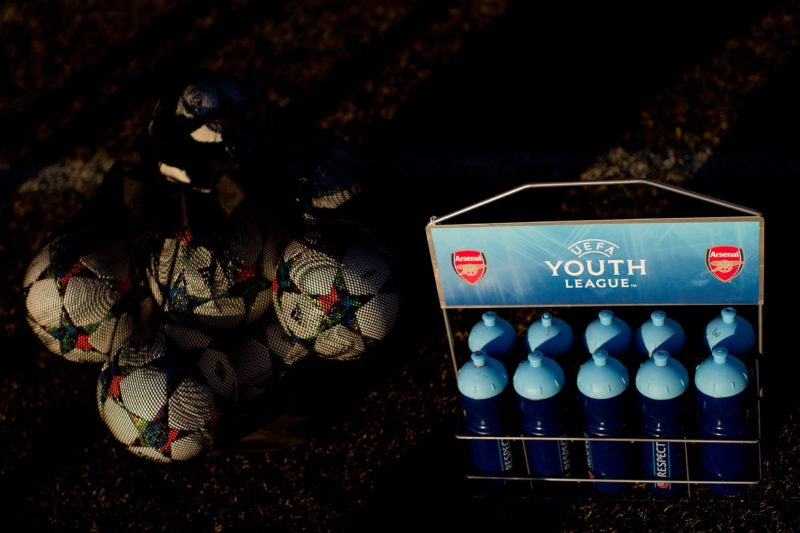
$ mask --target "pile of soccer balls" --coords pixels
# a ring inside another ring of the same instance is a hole
[[[97,383],[97,405],[101,417],[115,438],[133,453],[160,462],[191,459],[212,448],[245,402],[250,409],[274,384],[314,358],[342,361],[359,360],[391,331],[398,317],[400,303],[394,282],[392,253],[369,231],[349,219],[354,197],[359,195],[361,166],[344,147],[315,144],[292,149],[272,177],[264,178],[265,165],[258,164],[265,150],[264,118],[256,102],[239,83],[214,76],[202,76],[179,86],[159,99],[137,164],[123,171],[112,169],[102,190],[123,192],[101,200],[103,215],[62,232],[34,256],[23,281],[28,324],[50,352],[75,362],[102,364]],[[284,202],[274,210],[298,223],[282,224],[270,215],[271,202]],[[265,191],[289,191],[285,197],[271,198]]]

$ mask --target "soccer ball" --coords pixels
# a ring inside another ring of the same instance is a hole
[[[196,234],[189,227],[163,239],[151,255],[147,276],[151,291],[158,305],[177,321],[218,328],[229,328],[251,323],[263,316],[272,304],[271,284],[276,262],[276,244],[270,235],[263,236],[255,224],[238,224],[227,239],[220,233],[207,232]]]
[[[361,191],[364,172],[361,162],[350,151],[343,147],[320,142],[309,142],[298,148],[293,161],[289,163],[289,172],[295,179],[297,188],[296,201],[299,205],[302,221],[309,226],[315,226],[330,221],[336,217],[345,215],[346,208]]]
[[[167,350],[174,352],[199,368],[209,386],[216,395],[231,405],[235,404],[238,396],[238,377],[225,349],[220,347],[213,337],[202,331],[179,324],[165,323],[159,328],[167,342]]]
[[[311,354],[311,349],[306,345],[285,332],[279,323],[275,322],[271,322],[266,325],[264,333],[266,338],[266,343],[273,356],[276,363],[277,370],[276,374],[280,377],[291,371],[294,367],[306,359]]]
[[[167,180],[184,184],[198,191],[207,192],[212,190],[221,176],[241,164],[252,161],[258,153],[257,146],[267,127],[263,113],[241,82],[219,76],[198,74],[189,81],[169,87],[156,104],[148,130],[153,155],[157,162],[159,171]]]
[[[311,352],[308,346],[300,342],[292,340],[274,320],[263,326],[263,331],[246,337],[238,346],[234,353],[233,361],[238,379],[240,397],[244,400],[254,400],[267,392],[271,384],[284,378],[301,362],[305,360]]]
[[[333,246],[322,244],[322,240],[301,239],[292,241],[284,251],[276,271],[273,287],[276,314],[282,327],[292,340],[312,346],[316,354],[324,358],[339,360],[349,360],[361,358],[369,346],[385,337],[393,327],[399,312],[399,296],[393,287],[392,257],[389,253],[373,245]]]
[[[98,246],[99,237],[91,232],[79,232],[58,237],[47,245],[35,256],[26,272],[23,283],[27,312],[27,322],[49,351],[71,361],[97,363],[104,361],[133,334],[138,322],[146,317],[146,299],[132,281],[130,260],[120,245]]]
[[[183,461],[196,457],[210,448],[219,434],[225,412],[233,406],[237,389],[236,373],[226,355],[211,347],[211,339],[202,332],[181,326],[168,324],[152,337],[136,337],[118,351],[102,368],[97,385],[97,403],[101,417],[115,438],[134,454],[159,462]]]

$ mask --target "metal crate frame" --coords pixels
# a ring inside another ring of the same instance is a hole
[[[758,220],[760,224],[760,246],[759,299],[756,314],[757,353],[753,362],[755,390],[754,428],[755,435],[739,439],[665,438],[624,437],[602,438],[606,442],[623,442],[632,444],[651,442],[675,442],[684,444],[685,480],[669,480],[670,483],[686,485],[685,497],[692,498],[697,493],[691,489],[698,485],[745,485],[757,488],[759,500],[763,491],[761,435],[761,406],[763,392],[760,381],[760,361],[763,356],[763,282],[764,220],[762,214],[752,209],[660,182],[638,180],[608,180],[602,181],[529,183],[440,217],[431,217],[426,232],[439,294],[454,376],[458,373],[459,365],[456,342],[450,315],[455,308],[445,304],[434,247],[431,229],[464,214],[532,189],[644,186],[652,187],[731,210],[736,214],[722,219]],[[756,447],[757,462],[754,479],[726,481],[715,481],[691,478],[689,449],[703,443],[746,445]],[[530,475],[517,475],[466,473],[466,479],[505,482],[572,484],[622,483],[634,485],[651,484],[660,480],[643,478],[603,479],[584,477],[571,477],[559,478]],[[600,440],[596,438],[575,435],[540,437],[511,433],[494,436],[479,436],[468,433],[463,425],[463,415],[459,415],[455,436],[459,441],[482,440],[494,440],[525,441],[531,440],[581,442]],[[531,472],[527,454],[523,454],[526,472]],[[675,219],[625,219],[625,221],[646,220],[670,221]],[[696,220],[721,220],[715,217],[697,217]],[[503,221],[481,226],[506,225]],[[491,306],[491,308],[520,307],[521,306]],[[592,224],[591,220],[570,222]],[[561,307],[580,307],[575,304]],[[676,496],[662,496],[673,500]],[[547,306],[524,306],[534,308]],[[600,307],[592,303],[591,307]]]

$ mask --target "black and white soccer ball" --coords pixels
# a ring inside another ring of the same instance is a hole
[[[159,462],[183,461],[196,457],[212,447],[219,436],[225,415],[235,406],[238,387],[236,373],[227,355],[213,347],[211,338],[203,332],[178,325],[166,324],[154,336],[134,338],[117,352],[102,368],[97,385],[97,403],[101,417],[115,438],[134,454]]]
[[[284,251],[277,268],[273,284],[275,309],[280,324],[293,342],[309,345],[320,357],[337,360],[361,359],[370,345],[383,339],[393,328],[399,313],[400,299],[394,283],[393,256],[385,249],[371,243],[330,246],[320,239],[299,239],[291,242]]]
[[[26,302],[28,324],[49,351],[70,361],[100,363],[107,359],[111,353],[127,341],[140,323],[148,318],[146,294],[139,288],[132,276],[131,262],[122,246],[105,244],[96,233],[87,231],[68,234],[57,238],[48,244],[34,257],[24,277],[23,290]]]
[[[195,325],[226,329],[253,322],[262,317],[272,304],[271,282],[277,261],[277,246],[270,233],[262,233],[255,224],[238,224],[232,232],[194,232],[189,227],[160,240],[152,253],[147,270],[148,283],[157,304],[175,320]]]

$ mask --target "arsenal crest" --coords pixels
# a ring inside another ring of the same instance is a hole
[[[472,286],[482,279],[487,269],[487,264],[485,256],[482,252],[473,250],[462,250],[451,253],[451,263],[457,275]]]
[[[741,248],[733,246],[722,245],[708,248],[706,252],[706,264],[707,268],[712,275],[723,282],[728,282],[735,278],[742,270],[745,262],[744,253]]]

